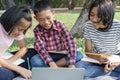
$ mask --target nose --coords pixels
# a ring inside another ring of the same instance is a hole
[[[96,22],[98,22],[98,17],[94,16],[96,17],[93,17],[93,21]]]
[[[19,35],[23,34],[23,31],[19,31],[18,33]]]
[[[50,23],[49,22],[46,18],[44,23],[46,24]]]

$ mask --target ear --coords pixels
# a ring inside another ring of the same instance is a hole
[[[52,10],[51,11],[53,15],[53,18],[55,16],[55,12],[56,11]]]
[[[37,17],[35,16],[34,17],[37,21]]]

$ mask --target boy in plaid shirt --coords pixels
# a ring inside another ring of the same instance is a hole
[[[74,65],[76,62],[81,60],[82,56],[82,54],[81,53],[76,51],[76,46],[75,42],[73,38],[70,34],[66,28],[64,23],[57,20],[54,20],[54,12],[55,11],[51,10],[50,2],[46,0],[41,0],[36,3],[33,10],[35,15],[34,17],[39,23],[34,29],[35,42],[34,45],[35,50],[39,53],[38,54],[32,57],[31,61],[31,65],[34,67],[62,67],[66,66],[70,68],[75,68],[75,65]],[[66,54],[51,53],[48,52],[51,51],[61,51],[64,50],[66,51]]]

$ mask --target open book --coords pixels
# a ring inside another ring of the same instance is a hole
[[[47,51],[50,53],[54,53],[63,54],[67,54],[67,51],[65,50],[61,50],[63,51]]]
[[[98,57],[99,59],[101,55],[104,56],[106,55],[104,54],[100,54],[94,53],[86,53],[86,54],[84,53],[83,56],[84,57],[80,60],[83,61],[95,63],[99,63],[98,64],[100,63],[98,60],[88,57],[89,56],[94,57]],[[120,56],[118,55],[110,55],[112,56],[108,56],[108,61],[113,62],[120,62]],[[87,54],[88,55],[87,57],[86,55]]]
[[[99,61],[95,59],[91,58],[87,56],[86,55],[84,52],[83,57],[81,60],[82,61],[94,63],[98,63],[99,65]]]
[[[7,59],[13,56],[13,54],[6,52],[1,56],[5,59]],[[20,58],[20,59],[17,60],[13,62],[13,64],[18,65],[24,62],[24,60]]]

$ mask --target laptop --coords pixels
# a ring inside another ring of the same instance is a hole
[[[37,68],[33,67],[32,70],[32,80],[83,80],[84,74],[84,70],[85,72],[84,68]]]

